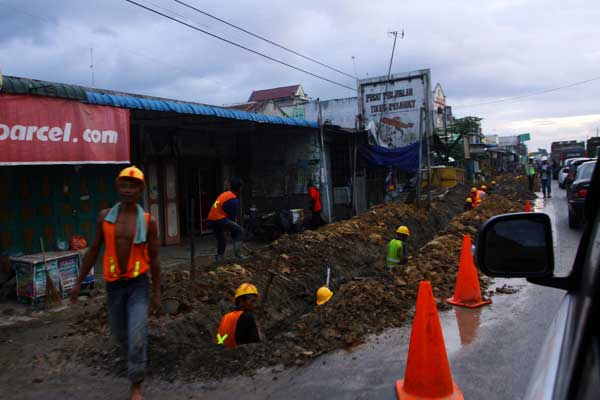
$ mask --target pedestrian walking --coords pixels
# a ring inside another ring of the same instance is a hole
[[[551,198],[551,191],[552,173],[552,169],[548,161],[548,159],[545,155],[542,159],[542,163],[539,169],[540,176],[543,195],[544,199],[545,197]]]

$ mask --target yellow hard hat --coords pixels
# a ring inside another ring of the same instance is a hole
[[[325,303],[330,300],[333,295],[333,292],[326,286],[321,286],[317,291],[316,295],[317,301],[317,305],[321,305]]]
[[[466,199],[467,204],[468,203],[472,203],[472,199],[469,197],[467,198]]]
[[[487,189],[486,185],[482,185],[481,188],[482,189],[484,190]]]
[[[131,166],[123,169],[119,174],[117,178],[117,180],[121,179],[122,178],[131,178],[139,180],[143,183],[145,182],[144,179],[144,175],[142,171],[135,166],[133,165]]]
[[[492,183],[491,181],[492,185],[496,185],[496,181],[492,181]]]
[[[396,233],[404,234],[408,236],[410,235],[408,227],[404,226],[400,226],[396,231]]]
[[[258,291],[256,286],[250,283],[242,283],[237,289],[235,293],[235,297],[233,298],[237,299],[238,297],[251,294],[258,295]]]
[[[472,193],[477,192],[477,188],[476,187],[472,187],[471,190]]]

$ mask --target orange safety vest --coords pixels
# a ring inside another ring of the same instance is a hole
[[[228,217],[227,213],[224,211],[223,206],[224,203],[232,199],[236,199],[237,195],[231,191],[227,191],[219,195],[212,207],[210,211],[208,216],[208,220],[213,221],[221,220]]]
[[[314,187],[310,187],[309,190],[309,195],[311,198],[313,202],[313,212],[320,212],[322,209],[321,196],[318,190]]]
[[[481,195],[485,193],[486,192],[482,190],[478,190],[477,193],[477,205],[479,205],[482,201],[484,199],[485,195],[483,196]]]
[[[115,224],[104,220],[102,224],[103,230],[105,249],[103,261],[103,273],[105,282],[112,282],[121,279],[130,279],[135,278],[147,272],[149,267],[148,242],[137,244],[132,243],[130,251],[130,257],[128,263],[126,272],[123,274],[118,264],[118,260],[116,248],[115,233]],[[145,213],[146,226],[149,227],[150,213]]]
[[[244,311],[242,310],[237,310],[229,313],[223,316],[221,320],[215,337],[214,342],[219,345],[223,345],[230,349],[237,347],[237,343],[235,338],[237,326],[237,322]]]

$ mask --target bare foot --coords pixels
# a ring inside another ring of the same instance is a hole
[[[132,383],[131,388],[130,400],[142,400],[142,396],[141,383]]]

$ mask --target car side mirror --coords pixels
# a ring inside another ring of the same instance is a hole
[[[547,214],[526,212],[500,215],[491,218],[483,224],[478,233],[476,243],[476,263],[479,269],[486,275],[494,277],[544,278],[553,276],[554,264],[552,229],[551,220]]]

